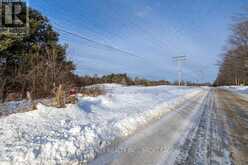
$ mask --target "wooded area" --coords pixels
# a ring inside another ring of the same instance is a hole
[[[51,89],[52,89],[59,84],[64,84],[67,86],[72,83],[74,77],[73,72],[75,68],[71,61],[66,60],[66,46],[58,43],[58,33],[55,32],[49,23],[47,18],[43,16],[37,10],[29,9],[29,23],[30,27],[29,34],[25,35],[21,35],[10,33],[1,33],[0,36],[0,93],[2,101],[4,101],[9,93],[18,93],[19,97],[23,98],[26,97],[26,92],[30,91],[33,98],[45,97],[51,94]]]
[[[235,22],[232,28],[232,34],[230,37],[227,47],[226,51],[223,54],[220,62],[219,63],[220,67],[218,76],[216,82],[215,80],[215,85],[248,85],[248,11],[247,11],[242,14],[242,15],[235,18]]]

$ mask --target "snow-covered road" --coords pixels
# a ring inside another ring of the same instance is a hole
[[[185,103],[182,104],[175,107],[174,111],[173,111],[166,115],[157,122],[141,131],[124,142],[117,147],[115,145],[107,149],[108,152],[106,152],[90,163],[92,165],[106,165],[110,164],[117,165],[127,165],[127,161],[129,165],[135,165],[140,164],[149,165],[164,164],[165,160],[169,164],[175,161],[174,155],[178,155],[176,153],[175,147],[179,146],[179,144],[183,144],[184,140],[187,135],[188,130],[196,124],[197,119],[201,116],[202,112],[201,108],[203,100],[206,96],[207,92],[203,92]]]
[[[211,89],[207,92],[202,92],[201,94],[194,97],[186,103],[178,106],[175,111],[172,111],[164,116],[161,120],[148,127],[125,141],[115,146],[110,147],[106,152],[98,156],[95,160],[90,163],[92,165],[107,165],[111,164],[116,165],[135,165],[139,164],[152,165],[208,165],[212,164],[219,165],[233,165],[231,164],[246,165],[248,162],[248,145],[247,141],[248,133],[247,125],[248,117],[248,101],[233,93],[222,89]]]

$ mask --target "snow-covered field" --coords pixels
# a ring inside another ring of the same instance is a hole
[[[107,84],[103,86],[107,90],[106,95],[94,98],[88,97],[79,97],[79,102],[75,105],[68,105],[63,109],[59,109],[38,104],[38,110],[30,112],[14,114],[6,117],[0,118],[0,164],[78,164],[78,161],[86,163],[87,161],[91,160],[105,147],[116,139],[125,137],[134,133],[138,128],[158,119],[163,115],[172,110],[175,106],[196,95],[203,90],[202,88],[178,87],[171,86],[149,87],[127,87],[111,84]]]
[[[225,86],[223,87],[232,91],[244,94],[248,94],[248,86]]]

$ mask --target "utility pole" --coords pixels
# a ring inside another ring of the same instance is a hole
[[[177,66],[178,78],[178,85],[181,86],[182,78],[182,64],[186,62],[187,58],[186,60],[186,56],[175,56],[174,58],[173,56],[173,61],[176,62]]]

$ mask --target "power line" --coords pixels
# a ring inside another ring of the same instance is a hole
[[[141,26],[134,21],[129,19],[129,23],[133,25],[134,26],[136,26],[138,30],[143,31],[143,36],[146,36],[148,42],[153,45],[156,46],[157,46],[161,49],[165,48],[165,47],[161,45],[164,45],[164,41],[163,43],[162,40],[160,40],[153,35],[152,38],[153,36],[154,41],[156,41],[159,43],[155,44],[155,42],[151,42],[148,38],[149,38],[148,34],[152,35],[151,31],[147,30],[149,29],[144,29],[143,26]],[[111,10],[113,14],[111,19],[115,19],[116,17],[112,17],[114,16],[115,16],[119,15],[118,10]],[[115,33],[115,36],[119,36],[119,38],[126,38],[124,37],[119,33]],[[87,21],[88,20],[86,16],[85,18],[85,15],[79,14],[81,16]],[[86,29],[91,29],[91,33],[93,28],[93,26],[91,27],[89,27],[87,23],[86,25],[88,28]],[[123,27],[126,26],[127,29],[129,27],[125,25],[127,24],[122,23]],[[60,8],[62,12],[67,13],[61,8]],[[113,34],[113,32],[109,33],[107,34]],[[66,22],[69,22],[69,20],[66,20]],[[94,32],[93,33],[97,34],[98,33]],[[85,27],[85,23],[84,26]]]
[[[54,27],[55,29],[64,33],[66,33],[70,35],[74,36],[86,41],[102,46],[108,49],[114,50],[128,55],[131,56],[138,58],[142,58],[141,57],[134,54],[118,48],[114,47],[110,45],[101,43],[92,39],[90,39],[84,36],[79,33],[69,31],[55,25]]]
[[[121,49],[115,47],[108,44],[101,43],[97,41],[93,40],[81,35],[80,33],[68,31],[61,27],[61,26],[54,22],[52,22],[56,25],[58,25],[56,28],[55,26],[53,27],[60,31],[77,37],[84,40],[91,42],[104,47],[110,49],[126,54],[134,57],[141,58],[142,58],[142,57]],[[88,28],[92,30],[93,28],[93,26],[88,26],[88,24],[86,24]],[[84,18],[86,18],[85,20],[87,21],[87,17],[85,17],[81,14],[78,14]],[[66,13],[66,11],[61,8],[60,8],[62,12]],[[67,18],[66,22],[70,22]],[[120,36],[119,34],[115,34],[117,37],[117,35]],[[94,32],[92,33],[96,34],[98,33]],[[48,4],[47,7],[49,7]],[[91,30],[90,32],[92,32]],[[85,27],[85,24],[84,25]]]
[[[58,29],[61,33],[67,34],[95,44],[94,46],[90,45],[92,47],[98,48],[98,46],[102,46],[111,50],[117,51],[133,57],[137,57],[142,58],[147,61],[149,61],[142,57],[121,49],[112,46],[108,44],[103,44],[106,42],[102,42],[106,39],[104,38],[109,39],[109,37],[107,36],[113,35],[119,38],[120,39],[128,37],[123,33],[117,33],[114,31],[108,32],[110,31],[100,35],[104,36],[103,41],[99,42],[88,38],[84,36],[77,32],[73,32],[71,31],[65,30],[66,28],[61,28],[61,26],[57,27],[54,28]],[[152,31],[142,26],[133,19],[128,19],[128,21],[126,24],[122,22],[121,23],[122,27],[124,27],[131,30],[138,30],[143,32],[145,37],[146,42],[148,42],[159,47],[162,51],[163,49],[164,48],[169,47],[168,42],[167,44],[157,36],[152,33]],[[97,35],[99,32],[95,27],[88,24],[91,21],[87,18],[91,18],[90,17],[88,13],[83,14],[78,13],[81,17],[77,20],[81,23],[83,23],[83,27],[87,29],[88,31]],[[114,21],[118,20],[118,19],[120,15],[119,10],[116,8],[115,10],[111,10],[111,12],[108,16],[112,17],[110,19]],[[69,13],[63,9],[63,5],[58,8],[66,17],[65,13]],[[64,19],[66,24],[70,22],[70,20],[68,19]],[[180,74],[182,78],[182,70]],[[131,25],[132,26],[127,26],[127,25]],[[48,6],[49,7],[52,5]],[[163,46],[166,45],[168,46]],[[63,26],[64,27],[64,23]]]

